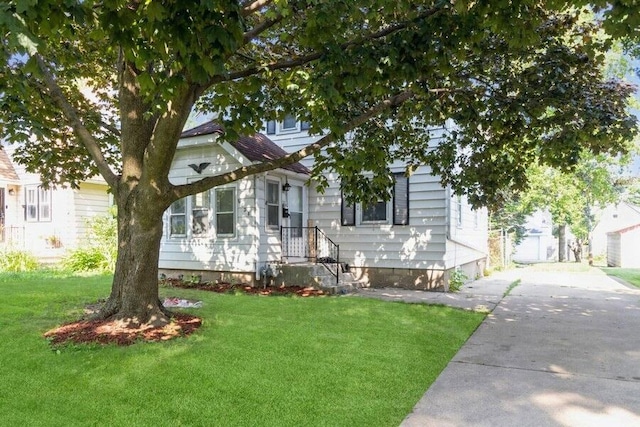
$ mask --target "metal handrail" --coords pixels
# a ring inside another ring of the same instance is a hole
[[[281,235],[281,249],[282,257],[296,257],[305,258],[316,263],[322,264],[336,279],[336,285],[339,281],[340,273],[339,246],[332,240],[321,230],[317,226],[313,227],[280,227]],[[293,240],[297,238],[301,240]]]

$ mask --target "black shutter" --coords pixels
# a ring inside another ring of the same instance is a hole
[[[266,130],[268,135],[272,135],[276,133],[276,121],[274,120],[269,120],[268,122],[267,120]]]
[[[409,225],[409,178],[402,173],[394,173],[395,181],[393,191],[393,225]]]

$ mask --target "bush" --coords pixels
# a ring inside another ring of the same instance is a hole
[[[450,273],[449,282],[449,288],[450,292],[458,292],[464,284],[468,277],[463,271],[457,268]]]
[[[0,255],[0,271],[9,272],[23,272],[34,271],[39,268],[39,264],[37,260],[33,255],[25,251],[13,250],[5,252]]]
[[[110,264],[104,253],[97,247],[88,246],[73,250],[61,261],[64,268],[75,272],[86,271],[110,271]]]
[[[82,271],[91,271],[114,272],[117,255],[117,222],[116,213],[113,208],[109,215],[92,218],[87,224],[88,228],[87,235],[87,244],[70,252],[62,261],[62,266],[66,269],[77,272]]]

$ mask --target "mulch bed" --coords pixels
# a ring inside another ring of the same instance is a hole
[[[274,296],[295,295],[303,297],[318,296],[325,296],[330,295],[325,292],[311,287],[295,286],[266,286],[268,287],[259,286],[253,287],[246,284],[216,283],[205,282],[199,283],[186,282],[186,281],[179,279],[168,278],[163,280],[163,283],[170,286],[187,289],[193,289],[221,293],[230,293],[243,292],[241,293],[269,296]]]
[[[52,345],[92,343],[104,345],[111,344],[126,346],[142,341],[150,342],[157,341],[163,341],[182,336],[188,336],[201,326],[202,320],[195,316],[184,313],[174,313],[170,323],[164,326],[154,326],[147,324],[135,324],[111,320],[83,320],[66,324],[46,332],[43,336],[51,341]]]
[[[174,312],[169,325],[159,327],[146,324],[137,324],[111,320],[82,320],[66,324],[48,331],[44,335],[55,348],[67,344],[95,344],[104,345],[113,344],[121,346],[125,346],[140,342],[166,341],[178,337],[190,335],[201,326],[202,320],[195,316],[180,312]],[[246,284],[212,283],[207,282],[199,283],[185,282],[183,279],[163,279],[163,284],[173,287],[223,293],[234,293],[238,292],[266,296],[277,296],[296,295],[302,297],[316,297],[329,295],[326,292],[309,287],[297,286],[282,286],[252,287]],[[88,315],[99,309],[100,304],[91,304],[85,308]]]

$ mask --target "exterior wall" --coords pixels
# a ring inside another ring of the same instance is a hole
[[[488,252],[488,217],[486,209],[474,211],[463,198],[461,207],[450,204],[449,193],[427,167],[423,165],[409,179],[409,225],[375,224],[364,224],[356,222],[356,226],[341,226],[341,196],[339,186],[339,177],[329,172],[329,186],[322,195],[313,188],[309,188],[309,220],[311,226],[317,226],[340,247],[340,260],[349,264],[360,280],[374,287],[393,286],[420,289],[436,288],[444,284],[446,270],[468,264],[481,265],[480,274],[484,268],[484,261]],[[303,148],[318,137],[308,137],[307,132],[287,132],[268,136],[289,152]],[[401,163],[392,164],[392,172],[403,172],[405,166]],[[463,217],[460,225],[450,226],[458,216],[458,211]],[[313,159],[304,159],[301,163],[312,168]],[[356,206],[356,217],[362,214]],[[474,268],[473,278],[477,276]]]
[[[637,242],[640,240],[640,224],[617,231],[608,233],[607,236],[607,265],[610,267],[633,268],[640,268],[640,247]]]
[[[621,233],[609,233],[607,236],[607,267],[621,267],[622,264],[621,255],[622,250],[621,245]]]
[[[26,206],[26,189],[39,186],[39,178],[32,174],[27,174],[21,186],[10,186],[14,194],[10,195],[6,190],[5,217],[5,246],[30,251],[43,258],[61,256],[65,250],[74,248],[85,241],[88,222],[92,216],[107,214],[110,206],[106,183],[97,182],[87,183],[82,183],[79,189],[59,188],[51,190],[50,219],[35,221],[27,221],[25,212]]]
[[[640,207],[623,202],[616,205],[609,205],[597,214],[598,222],[592,233],[592,248],[594,256],[601,256],[606,254],[608,245],[607,240],[607,233],[625,228],[636,224],[640,222]]]
[[[467,202],[466,198],[451,194],[447,190],[449,211],[447,219],[448,236],[446,250],[444,257],[445,267],[447,270],[471,263],[476,262],[481,262],[486,264],[486,258],[488,255],[488,215],[486,209],[475,209]],[[476,277],[476,273],[475,275],[469,277]]]
[[[637,226],[633,229],[621,234],[621,252],[620,256],[621,262],[621,267],[626,268],[640,268],[640,245],[637,244],[640,240],[640,226]]]
[[[77,247],[86,243],[86,237],[91,220],[94,217],[107,215],[113,203],[111,198],[107,191],[107,187],[104,183],[86,182],[80,184],[80,188],[72,190],[74,212],[69,211],[69,215],[73,214],[74,221],[70,228],[75,232],[69,234],[70,239],[67,246]]]
[[[160,269],[176,269],[188,271],[201,271],[255,272],[258,253],[259,232],[256,214],[259,205],[256,198],[256,181],[252,178],[246,178],[229,185],[236,189],[236,228],[234,237],[218,237],[212,234],[205,237],[192,237],[189,232],[185,237],[170,237],[169,214],[165,212],[164,233],[161,244],[159,265]],[[173,184],[183,184],[197,180],[209,175],[215,175],[235,169],[242,165],[241,161],[233,157],[216,143],[202,143],[184,147],[178,150],[174,158],[169,178]],[[199,175],[187,165],[198,164],[205,161],[212,163]],[[187,215],[187,228],[191,225]],[[199,141],[205,138],[190,138]]]
[[[523,263],[544,262],[557,260],[558,240],[552,234],[553,224],[550,211],[537,211],[528,217],[525,226],[527,231],[522,241],[515,249],[512,259],[513,261]]]

